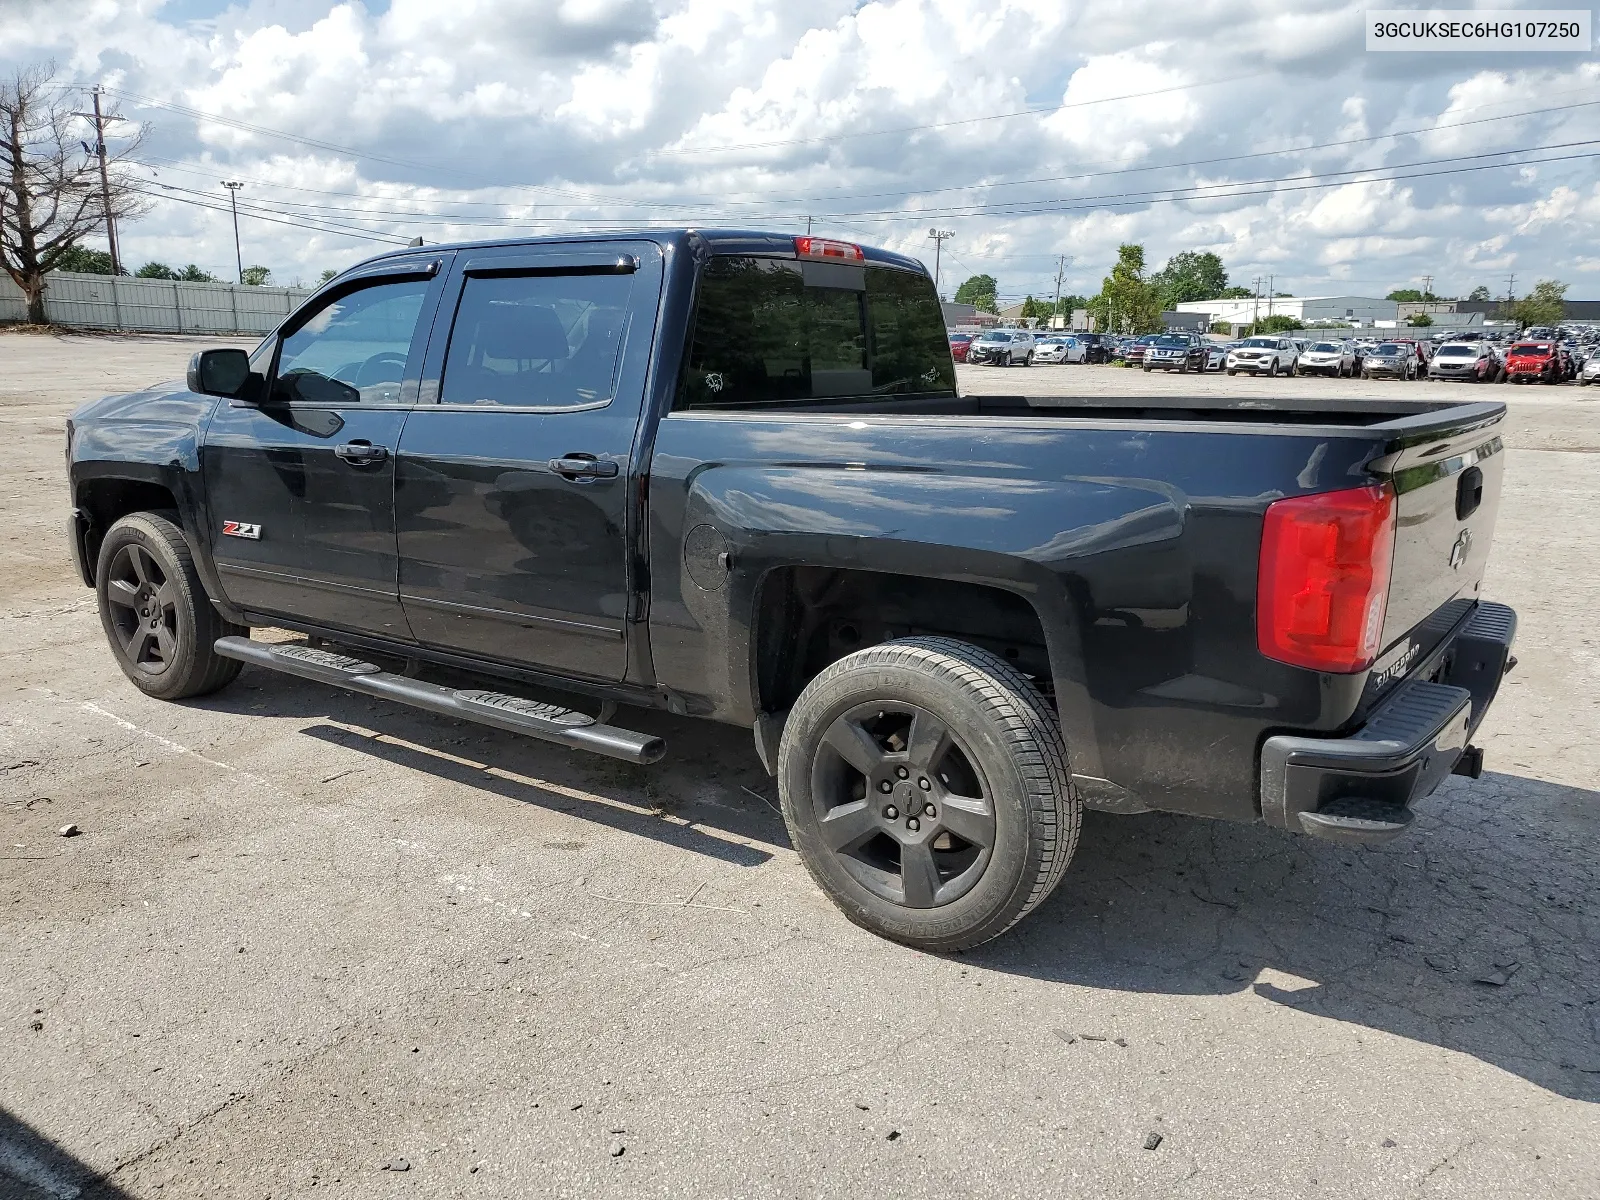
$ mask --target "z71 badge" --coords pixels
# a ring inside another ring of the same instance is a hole
[[[225,520],[222,525],[222,534],[226,536],[257,540],[261,539],[261,525],[257,523],[250,523],[237,521]]]

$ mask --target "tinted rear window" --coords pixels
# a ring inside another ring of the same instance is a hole
[[[678,408],[732,408],[878,396],[955,394],[955,376],[941,309],[931,281],[922,275],[894,268],[752,257],[717,257],[702,270],[694,329],[678,402]]]

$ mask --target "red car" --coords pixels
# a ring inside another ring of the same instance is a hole
[[[948,335],[952,357],[955,362],[966,362],[970,345],[973,335],[964,333],[952,333]]]
[[[1549,384],[1561,383],[1572,377],[1574,373],[1570,356],[1552,341],[1517,342],[1508,349],[1506,360],[1506,379],[1511,382],[1522,383],[1536,380]]]
[[[1164,335],[1156,334],[1146,334],[1136,339],[1127,349],[1125,353],[1125,360],[1129,365],[1138,366],[1143,364],[1146,351],[1153,344]]]

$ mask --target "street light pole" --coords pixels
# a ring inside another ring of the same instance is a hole
[[[936,262],[935,279],[936,291],[942,301],[942,293],[939,293],[939,289],[941,274],[942,247],[943,241],[955,237],[954,232],[935,228],[929,228],[928,237],[936,241]]]
[[[238,190],[244,186],[243,182],[237,181],[222,181],[222,185],[230,191],[230,200],[231,204],[236,248],[236,262],[238,270],[238,284],[243,285],[242,254],[240,244],[236,196]]]

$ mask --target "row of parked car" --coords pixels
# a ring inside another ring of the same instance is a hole
[[[1415,379],[1430,377],[1488,382],[1594,383],[1600,380],[1600,334],[1564,336],[1559,331],[1537,330],[1504,345],[1480,335],[1445,341],[1412,337],[1313,339],[1283,334],[1259,335],[1221,344],[1188,332],[1174,331],[1129,338],[1093,333],[1038,333],[1024,329],[995,329],[975,334],[951,330],[951,351],[957,362],[1008,366],[1059,363],[1124,362],[1144,369],[1200,373],[1209,371],[1270,376],[1319,374],[1340,377]]]

